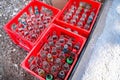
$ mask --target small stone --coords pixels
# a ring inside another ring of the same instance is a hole
[[[17,51],[15,50],[17,49],[13,49],[13,52]]]
[[[0,17],[2,17],[2,13],[0,13]]]
[[[0,37],[2,37],[2,34],[0,34]]]

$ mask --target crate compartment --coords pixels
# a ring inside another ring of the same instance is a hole
[[[88,36],[88,32],[87,34],[86,30],[82,29],[78,29],[77,27],[73,27],[72,25],[67,25],[63,23],[57,22],[59,21],[55,21],[53,22],[67,30],[68,31],[73,33],[77,35],[81,35],[87,38]]]
[[[46,32],[47,27],[52,23],[56,16],[59,11],[59,10],[53,7],[43,3],[39,1],[34,0],[32,1],[23,9],[11,20],[6,24],[4,28],[10,37],[13,41],[15,43],[23,48],[28,51],[30,51],[30,49],[32,49],[35,44],[36,44],[43,33],[45,30]]]
[[[56,23],[62,25],[70,26],[75,27],[80,30],[85,31],[83,32],[87,34],[85,34],[82,36],[88,37],[94,24],[96,20],[96,18],[99,12],[101,5],[99,2],[97,2],[90,0],[70,0],[67,5],[66,5],[62,11],[58,16],[56,20]]]
[[[34,48],[32,50],[21,64],[22,67],[30,73],[42,80],[47,80],[46,77],[49,78],[54,78],[54,80],[67,80],[71,72],[74,67],[82,49],[87,39],[79,35],[74,34],[57,25],[53,24],[52,24],[45,33]]]

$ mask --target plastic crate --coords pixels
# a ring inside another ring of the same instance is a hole
[[[80,34],[83,36],[88,37],[92,29],[95,22],[101,6],[101,3],[95,1],[89,0],[69,0],[69,1],[66,5],[62,11],[57,17],[55,22],[59,25],[64,26],[70,27],[70,28],[72,27],[79,30],[80,32],[81,30]]]
[[[15,44],[16,44],[28,51],[30,51],[38,41],[46,30],[47,28],[53,21],[56,17],[56,16],[59,11],[59,10],[53,7],[36,0],[33,0],[23,9],[12,19],[6,24],[4,28],[8,34]]]
[[[21,64],[22,67],[27,71],[41,80],[47,80],[45,76],[48,74],[52,74],[53,76],[54,79],[50,79],[53,80],[67,80],[71,72],[74,67],[74,65],[75,65],[79,55],[80,55],[80,53],[86,41],[86,38],[83,37],[79,35],[74,34],[57,25],[53,24],[52,24],[42,37],[37,44],[30,52],[25,59]],[[61,47],[60,49],[56,47],[57,49],[57,53],[53,53],[54,51],[53,52],[53,47],[55,47],[59,41],[63,41],[59,39],[65,39],[64,40],[61,44],[60,43]],[[66,51],[64,46],[65,46],[66,43],[68,46],[68,40],[71,40],[72,45],[69,44],[69,47],[67,53]],[[66,59],[68,59],[68,57],[72,57],[73,62],[69,64],[70,63],[66,62]],[[65,77],[59,75],[59,72],[60,71],[63,70],[65,74]],[[57,66],[55,71],[53,71],[53,74],[51,70],[51,69],[53,66],[53,65]],[[46,68],[43,62],[45,61],[49,62],[48,63]],[[52,56],[52,58],[48,58],[48,56],[49,52]],[[58,58],[62,60],[58,62],[61,62],[57,64],[57,58],[58,60]],[[54,45],[51,45],[51,40],[53,41]],[[79,47],[75,47],[76,43],[78,45],[79,43]],[[65,67],[65,64],[69,65],[69,67]],[[43,55],[43,51],[46,51],[48,52],[44,52],[44,54]],[[38,72],[38,71],[42,71],[43,72]],[[49,47],[47,46],[45,45],[49,45]],[[57,69],[57,73],[56,71]],[[58,78],[58,74],[59,76]],[[62,38],[61,37],[62,35]],[[64,38],[63,37],[64,35]],[[46,57],[45,55],[46,54]]]

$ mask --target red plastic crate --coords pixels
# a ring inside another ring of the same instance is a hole
[[[46,30],[47,28],[45,27],[48,27],[50,23],[52,23],[54,19],[55,19],[57,14],[59,11],[59,10],[53,7],[43,3],[39,1],[33,0],[23,9],[12,19],[6,24],[4,28],[5,30],[13,41],[13,42],[23,48],[28,51],[30,51],[33,47],[38,41]],[[21,20],[21,19],[21,16],[23,19],[23,17],[24,16],[24,18],[23,20],[26,22],[30,22],[29,25],[28,27],[28,25],[26,26],[26,23],[23,22],[25,25],[24,25],[18,21]],[[44,29],[39,29],[38,30],[38,26],[40,28],[40,25],[38,24],[41,24],[43,28],[44,25]],[[48,14],[47,10],[52,13],[51,17],[50,14]],[[47,19],[51,18],[49,19],[52,19],[47,22]],[[42,14],[40,15],[38,14],[37,11],[40,13]],[[37,10],[35,10],[35,7],[37,7]],[[44,24],[42,24],[42,22],[43,20],[44,22]],[[23,36],[24,35],[22,34],[27,35],[29,36]],[[26,27],[26,28],[23,29],[23,27]],[[45,21],[46,18],[46,23]],[[43,9],[44,7],[44,11]],[[24,15],[26,15],[25,17]],[[36,24],[35,22],[36,20]],[[48,22],[49,24],[47,24]],[[36,25],[37,27],[35,27]],[[15,30],[14,28],[15,26]],[[32,29],[33,27],[33,31]],[[29,31],[29,35],[28,34]],[[34,32],[34,36],[33,34]],[[44,17],[44,20],[43,19]],[[35,39],[32,39],[33,38]]]
[[[64,25],[62,26],[66,26],[72,28],[72,27],[79,30],[80,32],[79,33],[83,36],[88,37],[92,29],[95,22],[101,6],[101,3],[95,1],[89,0],[69,0],[69,1],[61,12],[61,14],[60,12],[56,19],[55,23],[56,23],[61,26]],[[88,11],[87,13],[86,11],[87,17],[85,19],[81,19],[85,9],[83,6],[82,8],[78,5],[82,2],[92,5],[91,6],[91,7]],[[94,12],[95,14],[91,23],[90,24],[88,29],[85,29],[85,25],[88,19],[88,17],[89,17],[91,12]],[[77,19],[75,15],[74,19],[76,19],[76,22],[72,24],[71,25],[72,21],[71,22],[70,24],[70,20],[72,20],[74,15],[76,14],[78,15]],[[83,22],[81,21],[83,24],[83,26],[79,26],[77,25],[80,20],[80,19],[84,21]],[[77,14],[77,13],[78,7],[82,9],[80,12],[80,13]],[[75,7],[76,8],[73,8],[73,4]],[[68,18],[65,17],[66,14]],[[72,14],[73,15],[70,14],[71,12]],[[63,20],[64,19],[66,20]]]
[[[57,25],[53,24],[52,24],[42,37],[36,45],[30,52],[25,59],[21,64],[22,67],[27,71],[41,80],[45,80],[45,75],[48,74],[53,74],[54,76],[54,80],[67,80],[71,72],[74,67],[74,65],[75,65],[79,55],[80,55],[80,53],[86,41],[86,38],[83,37],[79,35],[74,34]],[[61,51],[63,51],[63,47],[59,48],[61,49],[56,51],[58,52],[54,55],[52,51],[53,48],[59,40],[61,36],[65,36],[64,37],[65,42],[61,45],[63,46],[68,43],[66,41],[72,38],[72,44],[71,48],[69,44],[69,52],[63,53],[65,56],[63,59],[61,59],[63,57],[58,56],[62,54]],[[60,57],[61,60],[60,64],[62,65],[57,66],[57,69],[55,70],[59,71],[64,70],[65,72],[65,77],[61,79],[59,78],[58,77],[58,72],[54,73],[50,73],[52,72],[50,71],[52,66],[55,65],[54,60],[55,62],[58,57],[59,59]],[[48,53],[52,54],[53,58],[53,62],[51,61],[50,63],[48,60],[48,57],[44,57],[43,59],[43,56],[41,57],[43,49],[44,51],[46,50],[46,46],[45,45],[51,41],[48,40],[51,40],[52,39],[55,44],[54,44],[52,48],[51,45],[48,51],[47,49],[46,55],[50,54]],[[73,62],[71,65],[70,64],[68,70],[65,70],[63,67],[63,66],[66,62],[66,58],[70,56],[72,56],[74,61]],[[39,76],[37,71],[39,68],[45,71],[44,75]],[[43,67],[43,63],[44,61],[48,61],[49,64],[49,69],[48,67],[46,68]],[[79,48],[74,48],[73,50],[73,48],[78,42],[80,43]],[[56,36],[52,37],[54,36],[52,35],[57,35],[57,38]],[[71,52],[73,51],[74,53]]]

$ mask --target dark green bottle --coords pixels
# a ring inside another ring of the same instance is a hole
[[[74,61],[72,57],[71,56],[67,58],[66,62],[71,65],[73,62]]]
[[[53,80],[53,75],[49,74],[46,75],[46,80]]]

